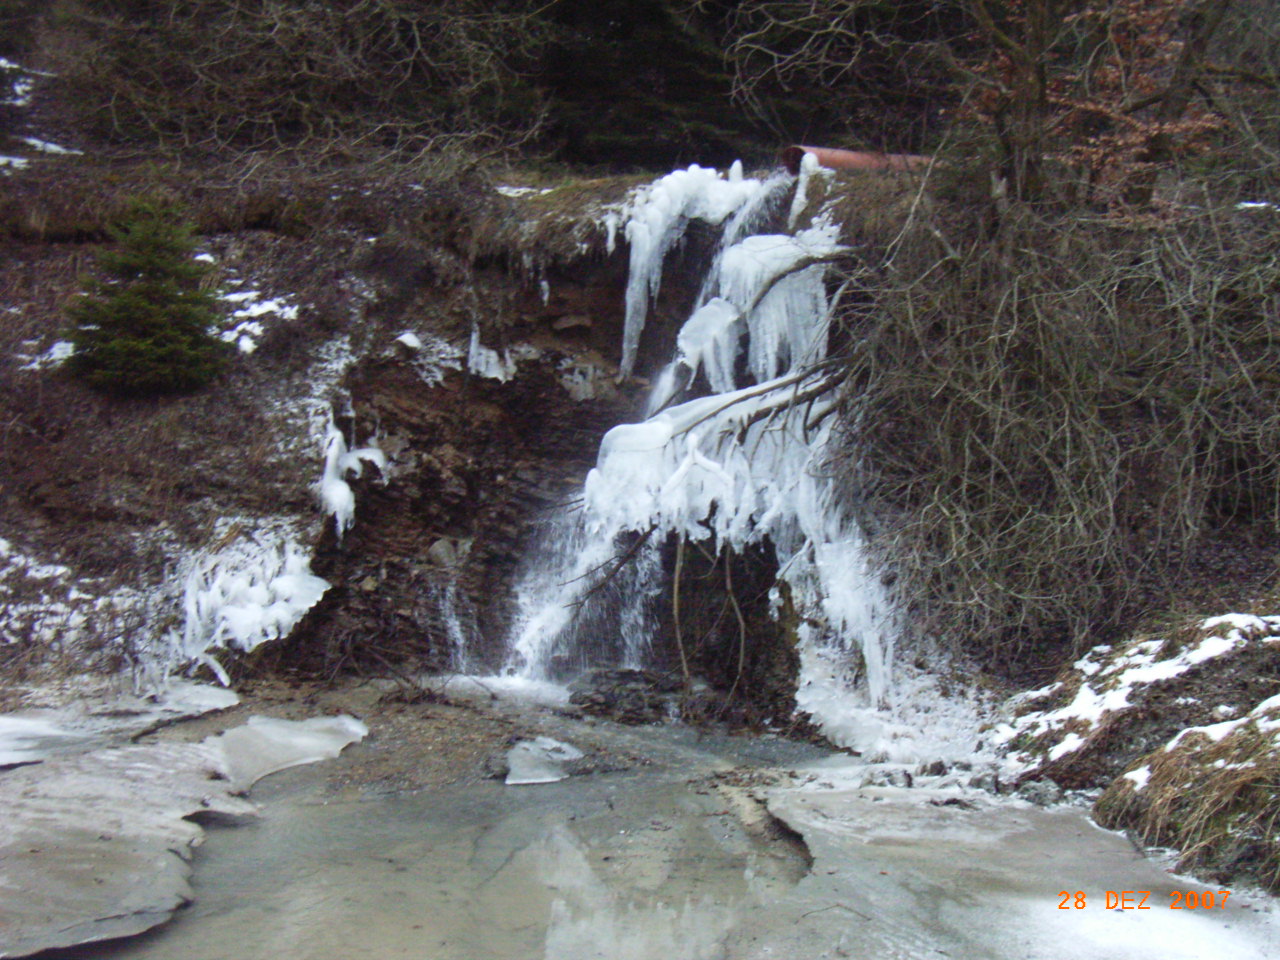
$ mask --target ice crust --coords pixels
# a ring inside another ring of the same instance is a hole
[[[367,734],[366,726],[350,717],[337,715],[298,722],[252,717],[247,725],[197,743],[162,743],[102,749],[11,771],[0,779],[0,890],[27,892],[0,897],[0,957],[23,956],[43,950],[138,933],[160,923],[194,896],[187,880],[192,849],[202,841],[203,829],[186,818],[194,814],[235,820],[256,814],[256,807],[241,795],[259,779],[280,769],[332,757]]]

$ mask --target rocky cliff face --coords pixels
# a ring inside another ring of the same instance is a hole
[[[49,211],[44,233],[9,232],[2,274],[9,312],[0,395],[8,425],[0,451],[5,465],[3,534],[17,558],[2,580],[9,602],[3,651],[11,676],[35,677],[95,663],[108,672],[158,658],[179,670],[192,650],[192,574],[201,572],[232,602],[235,582],[266,584],[273,571],[245,572],[255,552],[298,548],[330,589],[282,641],[215,655],[228,670],[379,671],[499,668],[510,624],[512,587],[552,513],[574,497],[609,426],[638,416],[647,381],[617,375],[627,268],[625,246],[608,252],[599,207],[622,196],[632,179],[596,181],[511,196],[478,187],[366,192],[357,199],[294,195],[272,215],[234,216],[207,203],[208,184],[194,186],[188,196],[227,303],[226,336],[243,350],[229,374],[198,395],[155,401],[122,401],[95,395],[60,371],[55,354],[63,313],[90,262],[95,230],[61,229],[91,215],[83,198],[96,171],[73,167],[70,188],[36,176],[21,184],[30,208]],[[708,238],[694,231],[669,264],[637,368],[645,374],[664,364],[693,298]],[[374,444],[386,455],[386,467],[344,477],[355,495],[355,523],[341,536],[317,494],[330,422],[351,448]],[[697,653],[706,673],[733,685],[741,637],[710,616],[705,630],[726,634]],[[756,626],[768,622],[758,588],[747,605]],[[659,661],[674,659],[669,636],[654,641]],[[58,566],[55,581],[39,578],[41,564]],[[186,636],[177,655],[165,647]]]

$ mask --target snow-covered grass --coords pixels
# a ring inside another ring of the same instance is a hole
[[[78,578],[70,567],[46,562],[19,551],[11,542],[0,538],[0,656],[13,667],[18,664],[36,669],[60,663],[74,664],[83,669],[91,666],[96,656],[105,656],[108,662],[119,657],[127,661],[146,640],[146,624],[160,619],[163,604],[158,596],[144,589],[118,586],[102,579]]]
[[[56,340],[50,346],[39,353],[33,355],[28,353],[18,354],[17,359],[27,361],[22,363],[19,369],[29,371],[35,371],[58,367],[67,361],[74,353],[74,344],[66,340]],[[24,346],[37,350],[40,345],[41,341],[24,341]]]
[[[1146,842],[1179,848],[1178,869],[1234,880],[1244,874],[1274,891],[1280,890],[1280,698],[1279,694],[1264,700],[1243,716],[1229,721],[1184,729],[1163,746],[1136,761],[1128,772],[1114,781],[1097,803],[1097,816],[1106,826],[1134,828]]]
[[[1141,700],[1151,685],[1181,677],[1194,667],[1237,653],[1252,643],[1280,643],[1280,617],[1230,614],[1203,620],[1188,639],[1136,639],[1122,646],[1097,646],[1073,665],[1064,678],[1049,686],[1019,695],[1009,706],[1017,714],[995,732],[996,741],[1006,746],[1014,763],[1026,769],[1047,760],[1056,761],[1088,745],[1092,734],[1141,706]]]

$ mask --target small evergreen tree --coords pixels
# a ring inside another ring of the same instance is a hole
[[[91,281],[85,294],[69,311],[74,327],[70,335],[76,349],[69,366],[97,389],[120,394],[138,395],[189,391],[208,383],[224,366],[229,349],[209,331],[219,312],[216,295],[200,285],[209,268],[192,258],[195,242],[191,227],[171,204],[149,199],[133,200],[118,223],[108,228],[117,245],[98,254],[98,265],[105,278]]]

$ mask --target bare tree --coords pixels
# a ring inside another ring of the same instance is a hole
[[[73,7],[59,29],[72,28],[73,42],[63,44],[61,70],[76,89],[81,108],[105,130],[119,136],[157,135],[190,146],[330,145],[348,150],[423,150],[451,137],[484,137],[496,142],[521,138],[540,123],[540,105],[516,79],[546,34],[533,0],[401,0],[336,0],[327,4],[288,0],[187,0],[158,4],[142,0],[107,0]]]
[[[851,99],[928,86],[947,91],[934,96],[958,107],[958,119],[989,130],[996,148],[996,160],[1013,198],[1044,199],[1064,176],[1083,188],[1071,197],[1144,202],[1150,199],[1155,170],[1206,146],[1226,122],[1207,88],[1214,78],[1209,58],[1218,34],[1233,11],[1233,0],[944,0],[887,4],[872,0],[751,0],[738,6],[730,21],[727,54],[736,69],[738,95],[749,103],[760,99],[769,82],[790,85],[803,80],[841,92]],[[1260,4],[1251,4],[1250,19],[1275,20]],[[1215,77],[1225,82],[1230,71],[1218,70]]]

